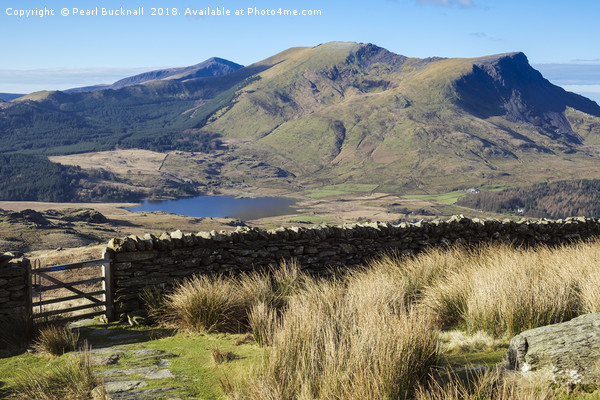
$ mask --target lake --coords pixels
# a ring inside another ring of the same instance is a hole
[[[272,197],[238,198],[234,196],[197,196],[195,197],[161,201],[151,200],[146,200],[139,206],[126,208],[131,211],[143,211],[148,212],[161,211],[193,217],[234,218],[242,220],[247,220],[291,214],[296,213],[296,211],[293,207],[295,200],[284,198]]]

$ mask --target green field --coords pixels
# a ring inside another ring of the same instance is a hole
[[[453,204],[461,197],[465,195],[465,191],[454,191],[445,193],[432,195],[408,195],[402,196],[409,199],[418,199],[438,202],[439,203],[448,205]]]

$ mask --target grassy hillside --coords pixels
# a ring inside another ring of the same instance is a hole
[[[371,44],[332,42],[313,47],[293,48],[224,76],[173,80],[157,80],[113,90],[83,93],[39,92],[3,106],[0,112],[0,136],[5,144],[2,151],[20,151],[54,154],[81,153],[119,148],[139,148],[159,151],[174,150],[208,152],[226,141],[231,150],[231,159],[254,158],[294,175],[298,184],[313,188],[338,184],[379,184],[381,190],[417,194],[432,194],[488,184],[519,185],[559,179],[600,178],[596,167],[600,153],[600,108],[596,103],[552,85],[530,66],[524,53],[512,53],[469,59],[415,59],[395,54]]]
[[[407,59],[371,45],[335,42],[309,48],[292,49],[273,58],[275,65],[259,74],[260,79],[238,91],[231,103],[208,121],[206,128],[227,137],[246,140],[245,149],[287,169],[298,176],[307,177],[312,184],[369,183],[375,180],[391,188],[415,191],[425,187],[433,192],[489,183],[505,184],[517,181],[536,182],[546,176],[567,178],[585,175],[593,171],[595,153],[578,141],[564,115],[568,104],[600,116],[600,108],[583,101],[574,100],[546,81],[529,66],[523,54],[517,53],[471,59]],[[547,110],[531,92],[526,79],[533,79],[536,86],[552,93],[556,99]],[[504,95],[512,87],[524,91],[520,102]],[[493,104],[489,110],[474,110],[473,102]],[[506,76],[502,86],[490,76]],[[595,125],[588,138],[596,137],[600,131]],[[531,115],[538,115],[539,124],[532,123]],[[497,106],[501,102],[520,111]],[[557,120],[559,127],[550,126],[548,121]],[[560,102],[562,110],[555,109]]]
[[[160,151],[178,149],[183,150],[206,151],[210,148],[213,137],[210,133],[192,129],[199,123],[187,117],[193,110],[244,79],[246,75],[242,73],[230,78],[226,77],[199,78],[181,82],[172,80],[148,82],[142,85],[127,86],[121,89],[79,93],[39,92],[22,97],[0,111],[0,135],[4,143],[2,152],[22,151],[52,154],[64,154],[106,150],[112,150],[118,147],[147,149]],[[195,144],[190,146],[190,135]]]

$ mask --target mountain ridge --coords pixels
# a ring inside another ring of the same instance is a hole
[[[85,93],[43,93],[28,96],[2,110],[0,116],[0,132],[11,140],[10,132],[19,132],[17,149],[51,152],[55,154],[133,147],[167,151],[185,143],[189,150],[198,142],[208,149],[207,138],[223,138],[231,148],[232,154],[258,158],[268,164],[286,171],[304,185],[376,182],[385,190],[443,190],[491,183],[530,182],[597,174],[593,165],[599,161],[600,107],[595,102],[553,85],[531,66],[523,53],[517,52],[473,58],[412,58],[393,53],[376,45],[350,42],[329,42],[317,46],[290,48],[261,61],[221,76],[191,77],[185,73],[116,89]],[[59,130],[68,132],[62,138],[62,146],[49,147],[33,141]],[[32,113],[46,120],[45,124],[36,124],[30,117]],[[39,126],[35,136],[30,126]]]
[[[170,79],[177,80],[182,80],[213,76],[223,76],[242,68],[243,66],[228,60],[217,57],[212,57],[202,62],[188,67],[179,67],[154,70],[135,75],[121,79],[111,84],[103,84],[69,89],[62,91],[67,93],[80,92],[86,92],[110,89],[116,90],[128,86],[142,84],[149,81]]]
[[[18,98],[25,95],[24,94],[6,93],[0,93],[0,101],[8,102],[17,98]]]

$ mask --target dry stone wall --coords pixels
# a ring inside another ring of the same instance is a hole
[[[248,228],[239,228],[233,232],[201,232],[197,234],[184,234],[180,231],[165,233],[158,237],[148,234],[143,237],[134,236],[111,240],[107,248],[113,259],[116,311],[122,313],[137,312],[142,306],[138,294],[146,287],[157,285],[169,288],[174,281],[200,273],[233,274],[275,265],[282,259],[296,258],[306,272],[321,274],[327,273],[331,267],[356,266],[386,251],[395,251],[409,254],[421,251],[430,246],[449,245],[455,243],[475,244],[475,243],[500,241],[531,245],[542,243],[552,245],[565,243],[576,240],[586,240],[600,235],[600,220],[580,217],[561,220],[522,221],[469,219],[461,216],[455,216],[446,221],[437,220],[412,224],[405,223],[394,225],[384,223],[348,224],[341,226],[321,226],[309,228],[281,228],[266,231]]]
[[[0,254],[0,323],[10,316],[16,313],[24,313],[28,312],[29,298],[26,285],[28,274],[28,260],[21,258],[14,258],[11,253]]]

